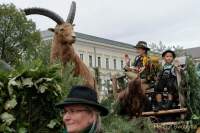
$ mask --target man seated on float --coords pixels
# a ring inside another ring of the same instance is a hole
[[[147,43],[144,41],[139,41],[135,47],[137,51],[138,55],[136,56],[132,67],[127,67],[126,65],[125,69],[128,71],[132,71],[137,74],[139,75],[142,80],[142,83],[147,83],[148,78],[147,80],[149,73],[150,75],[150,71],[149,68],[150,70],[149,64],[150,66],[150,57],[148,55],[148,51],[151,49],[147,47]],[[145,86],[141,87],[145,90],[149,88],[149,87],[150,86],[142,84]],[[131,74],[129,73],[127,73],[128,77],[131,78]]]
[[[168,109],[172,108],[173,102],[173,95],[176,94],[177,80],[177,78],[175,70],[175,64],[174,66],[173,62],[176,56],[174,52],[170,50],[166,50],[162,55],[163,58],[165,63],[164,64],[158,76],[158,81],[157,85],[155,89],[156,95],[156,99],[157,105],[156,103],[155,111],[157,111],[163,109]],[[162,92],[164,92],[164,88],[167,88],[168,94],[168,99],[165,103],[162,99]]]

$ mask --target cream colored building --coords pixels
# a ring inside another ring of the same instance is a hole
[[[114,73],[121,73],[123,72],[124,62],[124,54],[128,54],[132,59],[136,56],[136,52],[134,46],[129,44],[115,41],[93,36],[80,33],[76,33],[77,39],[75,44],[74,47],[77,53],[87,66],[91,68],[98,67],[100,72],[100,76],[102,87],[101,86],[102,92],[104,94],[108,92],[108,90],[110,82],[111,75]],[[47,31],[43,31],[42,34],[43,40],[48,41],[52,40],[52,38],[53,34],[51,32]]]
[[[194,60],[196,64],[200,64],[200,47],[196,47],[192,48],[184,49],[183,52],[185,52],[186,55],[190,55]]]

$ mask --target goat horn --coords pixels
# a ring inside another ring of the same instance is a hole
[[[76,3],[77,2],[73,1],[72,2],[68,16],[66,22],[73,24],[74,18],[75,18],[76,8]]]
[[[34,7],[35,8],[27,8],[23,10],[27,16],[28,15],[37,14],[45,16],[50,18],[56,22],[57,24],[61,24],[65,22],[64,21],[59,15],[54,12],[47,9]]]

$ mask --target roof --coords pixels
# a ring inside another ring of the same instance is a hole
[[[191,55],[192,57],[196,59],[196,58],[200,58],[200,47],[196,47],[192,48],[184,49],[187,55]]]
[[[111,45],[120,47],[125,48],[131,48],[131,50],[134,46],[130,44],[116,41],[112,40],[99,37],[94,36],[81,33],[77,32],[76,33],[77,38],[83,39],[87,40],[101,43]],[[51,38],[53,37],[53,33],[47,30],[43,31],[41,31],[41,34],[42,38]]]

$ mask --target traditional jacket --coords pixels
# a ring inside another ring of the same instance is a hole
[[[176,77],[175,66],[172,64],[165,63],[160,73],[159,74],[159,79],[163,80],[172,78]]]
[[[134,62],[133,66],[137,68],[140,68],[145,67],[145,69],[140,75],[141,79],[142,77],[143,79],[148,77],[149,74],[150,76],[150,68],[151,62],[150,57],[146,55],[147,56],[136,56]]]

